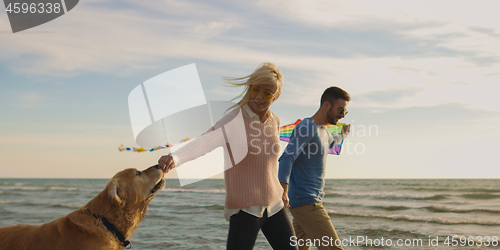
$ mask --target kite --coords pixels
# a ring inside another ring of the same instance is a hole
[[[147,148],[141,147],[137,148],[133,147],[124,147],[122,143],[120,146],[118,149],[121,153],[123,151],[140,152],[151,152],[167,148],[170,148],[174,146],[174,145],[168,143],[165,145],[156,146],[152,148]],[[179,142],[186,142],[190,140],[192,140],[191,139],[187,137],[183,139]]]
[[[298,124],[303,120],[299,119],[295,122],[295,123],[282,126],[280,129],[280,140],[282,141],[289,142],[290,138],[295,127]],[[342,133],[342,127],[347,125],[348,124],[340,123],[335,124],[337,125],[327,124],[327,126],[328,132],[333,135],[340,134]],[[333,148],[329,149],[328,153],[331,154],[335,155],[339,155],[340,153],[343,142],[341,142],[333,147]]]
[[[137,148],[133,147],[124,147],[122,144],[118,149],[119,151],[144,152],[151,152],[175,146],[167,142],[167,145],[152,147],[154,148],[145,148],[141,147]],[[295,123],[286,125],[280,127],[280,140],[282,141],[289,142],[292,133],[295,126],[303,120],[299,119]],[[340,134],[342,133],[342,127],[347,125],[343,123],[337,123],[336,125],[328,124],[327,125],[328,132],[333,135]],[[342,142],[336,145],[327,152],[330,154],[339,155],[342,147]],[[187,137],[180,142],[185,142],[191,139]]]
[[[162,149],[169,148],[173,146],[172,144],[167,143],[167,145],[161,146],[156,146],[152,148],[145,148],[141,147],[137,148],[133,147],[124,147],[122,143],[122,145],[117,149],[121,152],[122,151],[141,152],[151,152]]]

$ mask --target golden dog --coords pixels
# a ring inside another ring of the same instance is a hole
[[[65,216],[40,226],[28,225],[17,225],[0,228],[0,250],[98,250],[102,249],[111,250],[124,249],[133,233],[143,219],[149,203],[154,197],[165,185],[163,169],[156,165],[147,169],[142,172],[135,169],[127,169],[117,173],[107,184],[106,188],[89,202],[85,206]]]

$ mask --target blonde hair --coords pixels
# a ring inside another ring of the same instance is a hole
[[[276,84],[277,89],[273,96],[272,101],[276,101],[280,96],[283,83],[283,76],[281,72],[274,64],[269,62],[265,62],[260,65],[253,73],[247,76],[239,78],[234,78],[222,77],[226,82],[226,86],[236,87],[245,86],[244,92],[232,100],[235,100],[241,97],[241,100],[227,110],[230,110],[238,106],[242,107],[248,103],[250,99],[250,93],[249,89],[251,85]]]

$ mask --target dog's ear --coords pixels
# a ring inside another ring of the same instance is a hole
[[[115,179],[114,179],[109,183],[108,193],[112,200],[113,201],[118,202],[116,203],[120,204],[122,203],[122,199],[119,194],[121,191],[118,181]]]

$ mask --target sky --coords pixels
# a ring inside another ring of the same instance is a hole
[[[143,169],[155,164],[166,151],[146,153],[118,152],[118,145],[136,146],[128,111],[128,95],[136,86],[161,73],[195,62],[206,99],[229,101],[241,93],[242,89],[224,87],[222,77],[240,77],[248,75],[262,62],[274,62],[285,76],[281,97],[270,107],[285,125],[312,115],[318,110],[321,93],[330,86],[338,86],[350,93],[352,99],[348,106],[349,113],[341,122],[351,124],[351,133],[345,142],[340,156],[328,156],[326,178],[500,178],[497,155],[500,136],[500,99],[496,96],[500,89],[500,17],[497,12],[500,6],[497,1],[357,1],[303,1],[299,0],[233,1],[177,1],[83,0],[65,15],[42,25],[13,34],[4,8],[0,12],[0,178],[109,178],[122,169],[131,168]],[[174,169],[165,178],[178,178]]]

